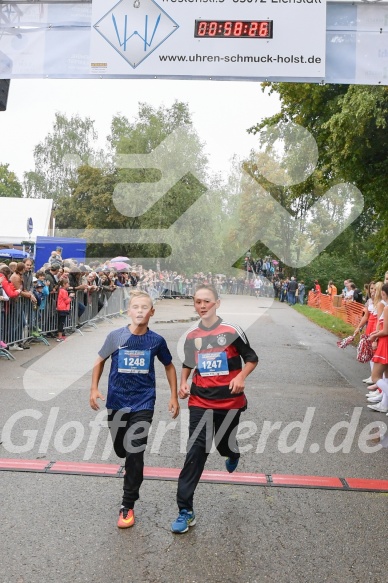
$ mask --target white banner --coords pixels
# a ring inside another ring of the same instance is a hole
[[[179,77],[244,79],[263,78],[302,78],[323,79],[325,72],[326,0],[258,0],[248,3],[243,0],[220,0],[216,2],[186,2],[174,0],[122,0],[118,3],[114,0],[94,0],[92,6],[91,72],[114,75]]]
[[[15,2],[0,5],[0,79],[37,77],[90,78],[128,77],[139,78],[197,78],[214,79],[308,81],[335,83],[388,85],[388,2],[328,2],[325,15],[325,5],[316,0],[212,0],[175,0],[93,0],[93,4],[81,3],[19,4]]]

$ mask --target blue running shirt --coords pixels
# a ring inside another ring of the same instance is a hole
[[[133,412],[147,409],[154,410],[156,394],[154,360],[156,356],[165,367],[172,362],[172,357],[164,338],[158,334],[148,329],[144,335],[135,335],[131,333],[128,326],[113,331],[109,333],[103,345],[98,354],[104,360],[111,356],[111,366],[109,376],[106,408],[116,410],[125,409]]]

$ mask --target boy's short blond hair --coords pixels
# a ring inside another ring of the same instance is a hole
[[[145,297],[149,299],[152,307],[154,302],[152,298],[147,292],[140,290],[134,290],[130,292],[128,307],[130,306],[133,299],[141,297]]]

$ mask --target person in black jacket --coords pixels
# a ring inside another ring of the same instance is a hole
[[[49,270],[45,271],[45,277],[47,285],[49,288],[49,292],[52,293],[57,291],[59,285],[58,281],[58,277],[59,271],[61,267],[59,264],[53,263],[50,268]]]
[[[295,297],[296,291],[298,288],[298,284],[295,278],[295,277],[292,276],[290,281],[288,285],[288,302],[290,306],[295,304]]]

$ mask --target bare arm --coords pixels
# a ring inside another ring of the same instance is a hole
[[[375,332],[378,332],[381,326],[381,324],[380,317],[383,312],[384,308],[384,304],[381,302],[379,302],[376,309],[377,321],[376,328]]]
[[[189,368],[183,367],[181,373],[180,388],[178,394],[181,399],[183,399],[187,398],[190,393],[190,388],[187,381],[193,369]]]
[[[179,409],[180,409],[178,401],[177,392],[177,379],[176,370],[174,364],[171,362],[169,365],[165,366],[165,370],[167,379],[170,387],[171,395],[169,402],[168,409],[171,413],[174,420],[179,414]]]
[[[243,392],[245,388],[245,380],[248,375],[257,367],[258,362],[251,362],[247,361],[244,366],[240,373],[230,382],[229,389],[231,390],[231,394],[238,394]]]
[[[369,316],[369,311],[367,307],[366,305],[361,320],[355,330],[353,334],[354,336],[358,333],[359,333],[362,327],[368,322]]]
[[[387,336],[388,336],[388,307],[387,305],[384,309],[384,316],[383,325],[378,329],[371,335],[371,340],[373,341],[380,337]]]
[[[90,405],[92,409],[97,410],[100,408],[97,402],[97,399],[104,401],[105,399],[103,395],[99,391],[98,387],[101,376],[103,372],[106,359],[102,359],[101,357],[98,357],[93,367],[90,394]]]

